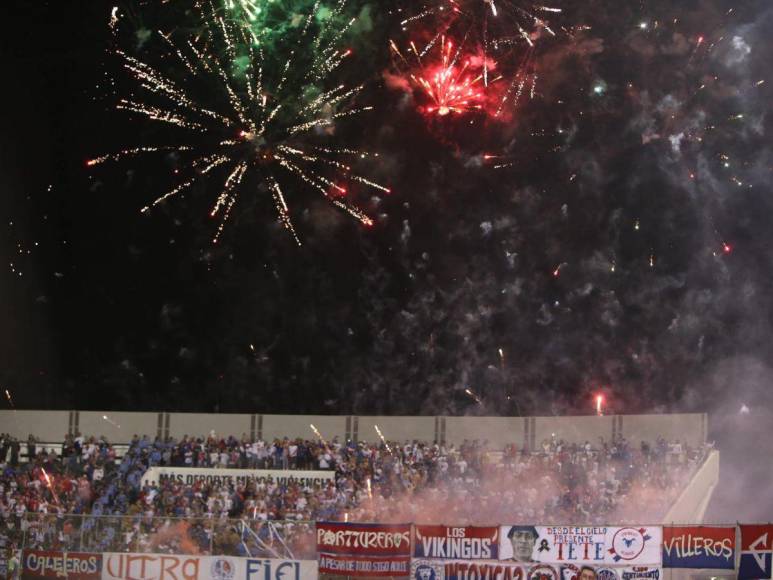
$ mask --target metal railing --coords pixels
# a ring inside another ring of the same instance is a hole
[[[314,522],[304,521],[266,521],[251,519],[150,517],[141,515],[101,516],[66,514],[48,514],[28,513],[21,517],[13,515],[0,522],[0,533],[4,533],[13,544],[22,549],[94,553],[121,552],[199,555],[245,556],[261,558],[315,559],[316,555],[314,548],[316,542]]]

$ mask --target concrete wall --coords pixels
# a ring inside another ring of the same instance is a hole
[[[311,428],[312,423],[321,434],[324,439],[329,441],[337,436],[340,441],[345,441],[347,432],[346,424],[349,417],[345,416],[298,415],[257,415],[256,435],[260,431],[264,440],[271,440],[287,436],[300,437],[308,439],[312,439],[316,436]]]
[[[642,440],[650,440],[653,432],[660,433],[667,440],[679,440],[692,446],[696,446],[705,442],[708,428],[707,414],[676,414],[672,415],[630,415],[622,416],[622,431],[624,435],[630,442],[638,444]]]
[[[719,480],[719,451],[713,450],[698,470],[663,519],[663,524],[698,524],[702,523],[707,507],[714,489]]]
[[[68,431],[70,411],[14,411],[8,410],[0,412],[0,433],[7,433],[21,440],[26,440],[31,433],[43,441],[61,442]]]
[[[365,441],[375,441],[378,437],[374,427],[378,425],[387,440],[400,441],[417,439],[427,441],[441,440],[458,445],[465,440],[488,440],[492,448],[501,448],[507,444],[538,446],[542,440],[553,436],[571,442],[597,444],[600,436],[609,441],[615,434],[624,436],[636,446],[642,440],[653,441],[659,436],[696,445],[705,441],[707,430],[707,416],[702,414],[547,417],[526,417],[344,416],[170,413],[162,412],[58,411],[0,411],[0,431],[25,439],[31,432],[44,442],[60,442],[66,433],[78,430],[85,435],[106,435],[113,443],[128,443],[134,434],[161,435],[179,438],[184,435],[203,436],[214,430],[218,435],[261,436],[265,439],[288,437],[313,438],[312,423],[328,441],[337,435],[341,441],[349,438]]]
[[[537,417],[535,422],[534,441],[538,448],[543,440],[553,437],[567,441],[582,443],[588,441],[595,447],[599,442],[599,437],[603,437],[608,442],[613,436],[613,422],[614,416],[578,416],[576,417]]]
[[[212,430],[219,436],[225,436],[232,435],[239,438],[244,434],[250,435],[252,426],[250,414],[210,414],[188,413],[170,413],[169,430],[169,436],[179,438],[187,434],[194,437],[207,436]]]
[[[464,440],[488,440],[492,448],[500,449],[509,444],[517,444],[520,449],[523,445],[525,434],[525,425],[528,419],[521,417],[445,417],[445,440],[450,444],[460,445]]]
[[[377,425],[386,439],[390,441],[396,441],[401,443],[407,440],[434,441],[436,436],[435,426],[436,422],[433,416],[416,417],[398,416],[358,416],[357,421],[357,440],[366,441],[378,441],[379,437],[375,427]]]
[[[80,411],[78,419],[78,430],[84,435],[88,436],[92,435],[96,436],[105,435],[110,442],[129,442],[134,434],[155,436],[157,432],[157,425],[158,413],[115,412],[105,411],[96,411],[92,412]]]

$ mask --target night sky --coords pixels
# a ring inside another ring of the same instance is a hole
[[[129,84],[115,57],[108,22],[112,4],[99,0],[11,1],[5,7],[0,56],[6,81],[0,96],[0,176],[0,385],[10,390],[17,408],[388,414],[541,414],[592,413],[594,394],[604,392],[611,411],[626,413],[679,410],[730,414],[769,405],[773,268],[771,116],[773,7],[766,0],[725,1],[557,2],[564,11],[554,18],[563,31],[535,51],[534,66],[539,78],[533,99],[526,95],[505,122],[477,114],[430,118],[419,110],[419,96],[394,88],[388,38],[401,38],[400,15],[385,13],[382,3],[351,2],[350,9],[368,20],[350,39],[355,61],[341,68],[345,81],[367,84],[359,99],[376,110],[336,128],[335,141],[381,152],[367,175],[392,189],[389,195],[359,192],[358,203],[376,224],[365,227],[298,182],[287,191],[289,208],[303,246],[297,247],[265,195],[242,195],[218,244],[210,242],[218,224],[207,212],[219,192],[216,181],[202,181],[190,195],[141,214],[140,209],[174,185],[173,171],[181,160],[162,155],[89,168],[88,158],[157,139],[162,131],[150,121],[115,110],[110,78],[121,88]],[[183,0],[162,6],[123,2],[125,38],[135,35],[127,49],[145,57],[153,45],[140,42],[144,30],[188,21]],[[509,167],[496,169],[484,153],[500,154]],[[403,3],[404,14],[419,6]]]

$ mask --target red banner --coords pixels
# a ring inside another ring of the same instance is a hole
[[[101,554],[70,552],[31,550],[23,550],[23,578],[56,578],[101,579],[102,559]]]
[[[742,550],[755,552],[762,551],[769,551],[773,550],[773,525],[740,525]]]
[[[326,554],[319,554],[319,573],[342,576],[365,577],[406,577],[410,575],[410,557],[385,557],[376,558]]]
[[[499,528],[494,526],[490,527],[476,527],[424,526],[416,525],[415,530],[414,557],[425,558],[476,560],[498,560],[498,540]]]
[[[743,580],[765,578],[771,578],[773,574],[773,525],[740,525],[741,539],[741,553],[738,571],[738,579]]]
[[[411,525],[407,524],[387,525],[373,524],[326,523],[322,522],[317,524],[317,545],[319,568],[319,573],[358,577],[408,577],[410,572]]]
[[[317,547],[318,553],[346,554],[360,556],[410,556],[410,524],[383,525],[375,524],[322,523],[317,523]]]

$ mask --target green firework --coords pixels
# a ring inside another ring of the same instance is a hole
[[[323,11],[318,0],[301,20],[291,19],[280,42],[256,31],[250,19],[232,17],[211,0],[199,0],[194,4],[202,24],[192,33],[179,28],[173,33],[156,33],[154,43],[137,56],[120,49],[116,51],[135,86],[119,99],[118,109],[145,118],[172,130],[176,137],[171,144],[135,146],[90,160],[89,166],[146,154],[171,153],[183,162],[180,181],[142,210],[146,211],[170,199],[187,194],[198,181],[216,182],[219,189],[209,215],[221,219],[213,241],[217,241],[237,201],[246,193],[272,198],[279,220],[299,243],[285,196],[291,187],[318,191],[327,201],[368,226],[374,222],[351,200],[352,189],[369,188],[388,193],[389,189],[353,171],[351,165],[359,160],[378,157],[338,140],[337,123],[372,109],[354,102],[364,85],[349,86],[337,80],[336,72],[352,51],[341,47],[341,40],[357,20],[343,16],[344,0]]]

